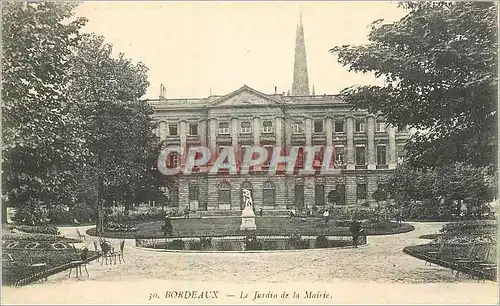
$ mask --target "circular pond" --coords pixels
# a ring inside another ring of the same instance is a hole
[[[287,236],[261,236],[250,235],[246,236],[207,237],[162,238],[142,239],[136,238],[136,247],[158,250],[176,251],[213,252],[227,252],[258,251],[293,250],[344,247],[353,246],[353,239],[349,236],[327,236],[323,235],[315,236],[301,236],[297,235]],[[367,243],[366,235],[358,238],[358,245],[363,245]]]

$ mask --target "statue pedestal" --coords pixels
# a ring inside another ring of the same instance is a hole
[[[242,224],[241,222],[240,230],[256,230],[255,218],[255,214],[251,206],[245,206],[245,207],[242,212],[241,219],[242,217]]]

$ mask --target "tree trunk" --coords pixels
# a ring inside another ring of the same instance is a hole
[[[102,179],[100,176],[98,179],[98,185],[97,206],[97,213],[96,228],[96,232],[98,236],[102,236],[104,229],[104,209],[103,196],[102,198],[103,192],[103,184]]]
[[[4,202],[6,201],[2,201],[2,224],[7,224],[7,204]]]

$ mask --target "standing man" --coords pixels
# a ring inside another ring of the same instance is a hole
[[[263,215],[263,208],[261,207],[259,211],[259,214],[261,218]]]
[[[171,236],[173,231],[173,228],[170,217],[167,215],[165,218],[165,223],[163,227],[162,228],[164,232],[165,236],[166,237]]]
[[[356,248],[358,247],[358,239],[362,231],[362,227],[360,222],[355,218],[354,218],[350,226],[350,232],[352,236],[353,242],[353,247]]]

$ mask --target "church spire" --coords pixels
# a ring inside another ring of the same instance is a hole
[[[307,67],[306,53],[304,35],[303,25],[302,20],[302,13],[300,13],[300,24],[297,26],[296,37],[295,56],[294,69],[292,91],[292,95],[309,95],[309,87]]]

